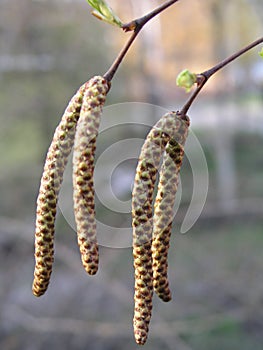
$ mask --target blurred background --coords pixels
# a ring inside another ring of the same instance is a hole
[[[133,306],[133,267],[131,247],[117,249],[120,245],[115,241],[100,247],[100,270],[95,277],[87,276],[81,265],[74,228],[62,213],[58,213],[56,225],[55,261],[49,291],[38,300],[31,293],[34,263],[34,236],[35,204],[45,156],[56,126],[70,98],[82,83],[94,75],[105,73],[129,35],[116,28],[99,21],[90,14],[90,8],[84,0],[0,0],[0,212],[0,348],[4,350],[83,349],[106,350],[115,349],[136,349],[132,328]],[[255,48],[213,77],[190,110],[191,130],[197,137],[205,155],[209,176],[209,184],[206,203],[197,222],[184,236],[179,232],[196,185],[206,193],[200,184],[193,184],[193,171],[191,162],[186,156],[181,173],[182,192],[180,204],[175,220],[169,258],[169,277],[174,300],[166,304],[155,298],[148,342],[143,349],[209,350],[227,349],[252,350],[262,349],[263,339],[263,254],[263,62],[258,55],[260,48]],[[261,0],[201,1],[182,0],[149,23],[143,30],[113,81],[106,108],[125,103],[123,108],[116,108],[113,126],[99,136],[97,158],[117,141],[134,138],[142,142],[150,127],[161,116],[156,110],[178,110],[189,96],[175,85],[176,75],[185,68],[199,73],[261,36],[263,32],[262,14],[263,4]],[[108,159],[102,172],[97,175],[99,188],[110,177],[112,198],[130,202],[132,181],[135,172],[136,157],[128,156],[124,161],[111,163]],[[145,14],[163,1],[111,0],[110,4],[124,22]],[[123,213],[104,206],[97,197],[97,218],[108,227],[129,228],[131,222],[130,213]],[[125,108],[134,103],[147,106],[144,116],[134,108]],[[65,190],[63,200],[71,208],[71,193]],[[205,176],[206,165],[197,171]],[[139,127],[127,127],[130,120]],[[127,126],[119,126],[124,117]]]

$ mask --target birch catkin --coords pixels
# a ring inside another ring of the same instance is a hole
[[[158,188],[154,206],[153,233],[152,251],[153,267],[153,284],[156,294],[165,302],[171,300],[171,294],[167,275],[168,265],[168,253],[173,217],[173,210],[179,179],[179,175],[184,153],[184,146],[188,132],[189,122],[189,117],[177,115],[175,121],[178,127],[177,128],[171,139],[166,146],[162,166],[160,172]]]
[[[146,343],[152,308],[153,282],[152,261],[152,254],[151,250],[152,240],[152,236],[153,194],[156,177],[160,161],[165,147],[170,138],[169,134],[174,135],[176,113],[172,112],[165,115],[159,120],[151,130],[148,135],[143,146],[139,157],[132,196],[133,253],[135,274],[134,315],[134,331],[136,342],[142,344]]]
[[[56,130],[47,154],[40,185],[39,194],[37,200],[37,207],[35,237],[35,261],[34,278],[32,291],[35,296],[40,296],[44,294],[48,287],[51,273],[54,256],[54,229],[58,194],[62,183],[63,175],[71,149],[73,145],[76,126],[79,117],[83,95],[86,85],[86,83],[79,88],[76,94],[72,97]]]
[[[95,198],[93,178],[94,166],[94,159],[96,147],[96,143],[102,110],[109,87],[109,83],[103,77],[97,76],[89,81],[88,86],[85,92],[79,120],[77,127],[73,155],[73,193],[75,218],[77,229],[78,244],[80,248],[82,263],[85,269],[90,275],[94,275],[98,269],[98,262],[99,258],[96,234],[95,205]]]

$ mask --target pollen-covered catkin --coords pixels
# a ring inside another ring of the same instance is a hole
[[[153,193],[158,169],[163,152],[166,145],[170,138],[170,135],[174,135],[176,114],[173,112],[165,115],[158,121],[150,131],[141,150],[137,167],[132,195],[132,214],[133,236],[133,251],[135,275],[134,314],[134,333],[137,344],[142,344],[146,343],[152,307],[153,284],[152,261],[152,254],[151,250],[152,240],[152,231],[153,225],[152,221],[153,211]]]
[[[96,147],[96,143],[102,110],[109,87],[109,82],[102,77],[97,76],[89,81],[87,89],[85,91],[75,138],[73,156],[73,194],[75,218],[77,229],[78,242],[81,254],[82,263],[85,269],[90,275],[94,275],[97,271],[99,258],[98,247],[96,235],[95,202],[94,184],[93,180],[94,166],[94,159]]]
[[[53,139],[47,153],[46,159],[40,185],[39,194],[37,200],[36,220],[35,239],[35,260],[34,279],[32,287],[33,294],[38,297],[44,294],[48,287],[49,282],[52,269],[54,250],[54,229],[58,194],[62,183],[63,175],[71,149],[73,145],[76,126],[79,117],[83,95],[86,85],[85,83],[78,90],[69,103],[58,126],[55,131]]]
[[[168,268],[168,252],[170,240],[173,216],[173,210],[179,179],[179,174],[184,154],[184,146],[188,132],[189,122],[189,117],[177,115],[175,123],[179,126],[175,133],[166,146],[160,173],[157,193],[154,206],[153,231],[152,251],[153,267],[153,282],[154,290],[161,299],[166,302],[171,300],[171,293],[169,287],[167,272]]]

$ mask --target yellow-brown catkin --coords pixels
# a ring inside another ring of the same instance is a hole
[[[151,250],[152,242],[152,231],[153,225],[152,221],[153,211],[153,193],[158,169],[163,152],[166,145],[170,138],[170,134],[174,134],[175,123],[174,120],[176,116],[174,112],[165,115],[158,121],[150,131],[141,150],[137,167],[132,197],[132,214],[133,236],[133,251],[135,275],[134,314],[134,334],[137,343],[142,345],[146,342],[147,338],[152,308],[153,283],[152,260],[152,254]]]
[[[41,180],[38,198],[37,199],[36,221],[35,238],[35,262],[34,279],[32,287],[33,294],[38,297],[44,294],[48,287],[51,273],[54,256],[54,232],[56,209],[58,196],[61,185],[66,164],[73,145],[76,127],[79,116],[84,92],[87,84],[83,84],[78,90],[69,103],[58,126],[55,131],[53,139],[47,153],[43,174]]]
[[[161,299],[166,302],[171,300],[171,292],[169,288],[168,275],[167,277],[168,267],[168,253],[173,217],[173,210],[179,179],[179,175],[184,153],[184,146],[188,132],[189,122],[189,117],[177,115],[175,122],[178,127],[175,131],[174,135],[170,134],[171,138],[166,146],[159,178],[158,190],[157,193],[154,206],[153,231],[152,253],[153,265],[153,282],[154,290]]]
[[[97,272],[99,259],[98,246],[96,235],[95,202],[94,183],[93,179],[94,167],[94,159],[96,147],[96,140],[100,123],[100,119],[103,107],[109,87],[109,83],[103,77],[97,76],[89,81],[88,86],[85,91],[79,121],[77,127],[74,146],[73,157],[73,192],[75,219],[77,228],[77,234],[78,242],[81,254],[82,263],[85,269],[91,276]]]

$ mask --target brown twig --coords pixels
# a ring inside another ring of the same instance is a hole
[[[108,70],[104,75],[104,77],[107,81],[111,81],[115,74],[119,66],[123,60],[131,46],[134,41],[139,33],[146,23],[152,19],[166,9],[175,3],[179,1],[180,0],[169,0],[149,13],[139,18],[127,23],[122,25],[122,29],[126,32],[131,31],[133,31],[133,33],[125,45],[122,49],[117,57],[111,66]]]
[[[260,44],[263,43],[263,37],[261,37],[237,52],[232,55],[216,65],[210,69],[202,73],[200,73],[208,79],[214,74],[221,69],[239,57],[248,51]]]
[[[134,31],[139,26],[143,27],[147,22],[166,9],[179,0],[169,0],[164,3],[149,13],[139,18],[127,23],[122,25],[122,29],[126,32],[130,31]]]
[[[263,42],[263,37],[261,37],[237,52],[220,62],[211,68],[197,75],[197,86],[196,88],[190,97],[181,110],[180,113],[184,115],[186,114],[200,92],[208,80],[217,72],[223,68],[242,55]]]

